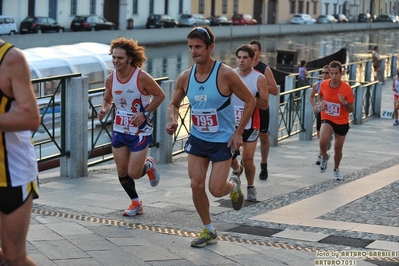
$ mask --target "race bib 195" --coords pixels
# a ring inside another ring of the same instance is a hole
[[[193,126],[197,131],[205,133],[210,133],[217,132],[219,129],[219,125],[218,120],[217,113],[216,109],[212,108],[214,109],[193,109],[191,113],[192,123]]]

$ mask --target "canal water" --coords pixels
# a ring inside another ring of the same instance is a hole
[[[261,42],[263,52],[262,61],[275,68],[276,60],[277,50],[298,50],[298,61],[303,60],[310,61],[330,54],[346,46],[349,52],[350,61],[358,61],[366,58],[370,58],[373,47],[377,45],[379,48],[380,55],[390,55],[392,51],[399,52],[399,30],[391,30],[365,31],[349,32],[319,35],[292,35],[272,37],[254,37]],[[178,45],[155,47],[150,47],[146,48],[147,61],[143,69],[150,73],[154,78],[163,77],[168,77],[174,81],[182,71],[188,68],[194,63],[190,55],[186,44],[180,44]],[[236,67],[235,56],[235,50],[239,45],[250,42],[251,38],[228,41],[218,41],[216,35],[216,45],[213,54],[214,58],[221,61],[230,66]]]

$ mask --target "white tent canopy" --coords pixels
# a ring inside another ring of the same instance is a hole
[[[47,47],[39,47],[26,49],[22,50],[26,57],[31,71],[31,78],[40,78],[73,73],[82,73],[82,75],[89,77],[89,88],[96,88],[103,87],[106,77],[113,69],[112,58],[109,52],[109,45],[98,43],[85,42],[71,45],[62,45]]]

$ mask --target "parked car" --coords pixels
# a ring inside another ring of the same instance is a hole
[[[64,25],[60,24],[55,20],[49,17],[33,16],[27,16],[20,24],[20,32],[21,34],[30,33],[36,33],[40,34],[46,32],[54,31],[55,32],[64,32]]]
[[[332,23],[336,23],[338,22],[336,18],[334,16],[330,15],[321,15],[316,19],[316,23],[323,24]]]
[[[13,35],[17,33],[18,31],[17,26],[12,16],[0,16],[0,35],[9,34],[9,35]]]
[[[358,16],[358,22],[372,22],[371,15],[368,13],[360,13]]]
[[[147,19],[146,26],[147,29],[152,28],[173,28],[178,26],[178,22],[170,16],[165,14],[150,14]]]
[[[396,16],[387,14],[381,14],[377,17],[376,22],[394,22],[392,23],[398,22]]]
[[[89,31],[108,30],[115,30],[116,28],[115,24],[112,22],[108,21],[104,18],[97,15],[91,14],[93,15],[77,15],[71,22],[71,23],[70,27],[72,31]]]
[[[312,24],[316,23],[316,20],[311,17],[310,15],[306,14],[295,14],[292,18],[291,20],[291,24]]]
[[[227,26],[232,25],[232,21],[226,17],[224,16],[212,16],[214,17],[210,17],[206,18],[210,21],[210,26]]]
[[[349,22],[349,19],[345,16],[347,15],[341,14],[333,14],[332,16],[337,19],[338,23],[344,23]]]
[[[178,22],[179,27],[192,27],[206,25],[210,25],[210,21],[205,18],[202,14],[183,14],[179,17]]]
[[[257,24],[257,20],[253,19],[251,15],[249,14],[243,14],[237,13],[233,15],[231,20],[233,25],[255,25]]]

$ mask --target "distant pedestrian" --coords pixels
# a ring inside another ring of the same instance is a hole
[[[36,131],[40,124],[40,117],[36,100],[30,77],[30,69],[22,51],[0,39],[0,136],[1,140],[0,151],[0,236],[1,242],[0,247],[0,265],[17,266],[23,265],[31,266],[36,265],[27,255],[26,245],[27,235],[31,218],[33,199],[38,198],[38,170],[36,156],[36,152],[31,139],[31,131]]]
[[[238,152],[234,155],[232,162],[233,174],[235,174],[239,177],[243,171],[244,167],[247,183],[247,201],[257,201],[257,191],[254,184],[255,178],[256,168],[254,164],[254,156],[257,144],[257,140],[259,135],[260,121],[260,117],[259,110],[268,108],[268,88],[265,76],[251,67],[255,52],[249,44],[243,44],[236,49],[236,59],[238,67],[235,69],[256,99],[256,107],[250,120],[245,127],[243,135],[243,144],[241,157],[243,166],[239,163],[237,158]],[[241,119],[242,111],[245,105],[245,103],[234,94],[233,100],[235,115],[235,123],[237,127]]]
[[[395,121],[393,125],[398,127],[399,123],[398,118],[399,100],[399,69],[398,67],[396,71],[397,75],[394,77],[393,82],[392,89],[394,92],[394,115]]]
[[[330,79],[329,65],[325,65],[322,70],[322,79],[314,83],[309,98],[311,104],[312,104],[316,117],[316,123],[317,137],[320,138],[321,116],[320,103],[316,103],[315,101],[315,97],[318,92],[319,92],[321,83],[323,80]],[[321,160],[322,158],[322,154],[320,149],[319,151],[318,158],[316,162],[316,165],[320,165]],[[328,150],[330,149],[333,135],[331,135],[327,149]]]
[[[135,183],[134,179],[138,179],[142,177],[147,173],[151,186],[156,187],[160,180],[160,175],[156,167],[156,162],[154,158],[147,156],[149,145],[152,141],[153,123],[153,117],[152,113],[157,109],[164,99],[165,95],[163,91],[153,78],[140,68],[146,60],[145,53],[145,48],[138,45],[137,41],[127,39],[120,37],[111,41],[110,52],[115,69],[107,78],[105,84],[106,89],[102,103],[101,108],[98,112],[98,118],[101,122],[104,117],[109,111],[113,102],[115,106],[115,116],[113,125],[112,142],[112,150],[120,183],[130,198],[131,202],[130,207],[123,212],[123,216],[132,216],[143,213],[143,208],[135,187]]]
[[[259,179],[262,180],[267,180],[269,175],[268,174],[268,158],[270,147],[269,129],[270,117],[270,108],[269,107],[266,109],[260,109],[260,131],[259,136],[261,157]],[[260,72],[265,76],[267,83],[268,89],[268,93],[273,95],[277,95],[278,91],[278,87],[273,74],[269,66],[261,61],[260,62],[260,57],[262,53],[261,43],[257,40],[251,40],[249,44],[251,45],[255,52],[255,55],[252,62],[252,67],[256,70]],[[274,110],[271,110],[273,112],[278,112],[278,109]]]
[[[298,80],[297,87],[302,87],[310,85],[309,81],[308,81],[307,77],[309,74],[306,67],[307,63],[307,61],[305,60],[301,60],[300,65],[298,72]]]
[[[372,53],[372,62],[374,70],[374,74],[375,80],[381,81],[381,61],[382,61],[379,54],[378,46],[375,46]]]
[[[235,151],[237,151],[243,143],[242,136],[246,125],[252,116],[256,102],[254,97],[236,72],[230,67],[213,59],[211,55],[215,46],[215,37],[208,26],[194,28],[188,33],[187,38],[189,51],[195,63],[192,67],[182,72],[177,79],[176,86],[169,108],[170,121],[166,127],[167,133],[173,135],[177,129],[179,118],[179,110],[182,100],[187,97],[191,106],[191,112],[192,124],[189,137],[183,149],[188,153],[188,173],[191,180],[191,186],[194,205],[205,227],[200,231],[199,236],[190,243],[192,247],[203,247],[217,242],[217,234],[211,220],[209,200],[206,191],[206,180],[209,164],[211,164],[210,176],[208,185],[210,193],[215,197],[223,197],[229,193],[234,210],[239,210],[243,207],[245,199],[242,192],[240,179],[234,176],[227,180],[230,172],[231,159]],[[245,103],[240,122],[236,128],[235,125],[234,107],[232,101],[233,93]]]
[[[331,79],[325,80],[321,83],[318,95],[318,101],[320,104],[321,114],[320,145],[320,150],[323,157],[320,166],[320,172],[326,172],[329,155],[327,149],[328,144],[331,134],[334,133],[334,179],[338,180],[342,179],[339,169],[340,162],[342,158],[342,151],[346,135],[349,130],[349,114],[353,111],[354,105],[354,96],[350,85],[341,80],[342,74],[342,66],[340,62],[336,61],[332,61],[329,65]]]

